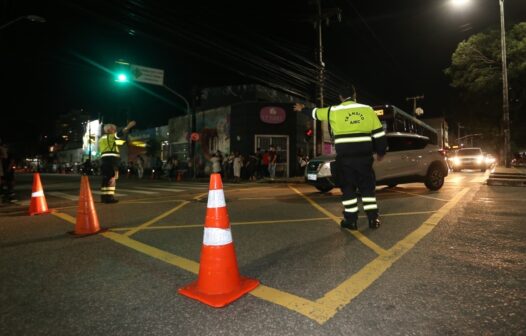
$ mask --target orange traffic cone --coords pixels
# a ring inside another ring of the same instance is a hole
[[[32,196],[29,209],[29,214],[30,216],[49,213],[54,211],[48,208],[43,189],[41,182],[39,173],[34,173],[34,176],[32,190]]]
[[[180,289],[179,293],[214,307],[222,307],[236,300],[259,285],[259,281],[240,276],[230,229],[230,224],[226,206],[220,174],[215,173],[211,176],[206,217],[205,222],[203,243],[201,253],[198,280]]]
[[[79,200],[76,221],[75,230],[69,233],[78,236],[84,236],[96,234],[103,231],[108,230],[105,228],[100,228],[99,224],[98,217],[95,210],[93,199],[90,187],[88,176],[81,176],[81,184]]]

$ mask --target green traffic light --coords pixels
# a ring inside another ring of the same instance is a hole
[[[125,83],[129,81],[127,75],[123,73],[119,73],[121,74],[118,74],[116,80],[115,80],[116,82]]]

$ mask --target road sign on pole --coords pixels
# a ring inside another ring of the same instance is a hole
[[[164,85],[164,70],[131,64],[130,67],[131,72],[134,81],[145,83],[162,86]]]

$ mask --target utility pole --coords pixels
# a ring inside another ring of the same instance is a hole
[[[319,107],[325,107],[324,96],[325,66],[323,59],[323,42],[322,25],[324,22],[328,26],[331,18],[336,17],[340,23],[342,10],[338,8],[330,8],[323,11],[322,10],[321,0],[315,0],[317,9],[317,13],[313,21],[314,25],[317,30],[318,44],[317,52],[318,68],[318,95]],[[315,120],[313,129],[314,133],[313,137],[314,147],[313,153],[316,157],[318,139],[317,138],[317,123]],[[323,143],[326,133],[328,136],[328,128],[325,121],[321,129],[321,138],[320,143]]]
[[[505,28],[504,13],[504,0],[499,0],[500,10],[501,38],[501,47],[502,69],[503,95],[503,121],[504,143],[504,159],[505,167],[511,167],[511,154],[510,131],[509,106],[508,87],[507,65],[506,52]]]
[[[457,143],[459,147],[460,145],[460,129],[465,127],[460,125],[462,124],[460,123],[458,123],[457,126]]]
[[[420,95],[422,96],[407,97],[406,100],[407,101],[413,100],[413,106],[412,115],[415,116],[416,114],[417,105],[416,104],[417,100],[421,100],[424,99],[424,95]]]

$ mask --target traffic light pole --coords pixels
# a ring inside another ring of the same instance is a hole
[[[194,152],[192,149],[192,144],[191,133],[193,132],[194,118],[194,114],[190,115],[190,105],[187,99],[183,96],[172,89],[165,84],[163,84],[163,88],[170,92],[182,100],[183,100],[186,106],[186,113],[188,120],[189,125],[188,126],[188,144],[189,158],[192,163],[193,167],[193,175],[195,179],[196,167],[195,162],[194,158],[195,158]]]

